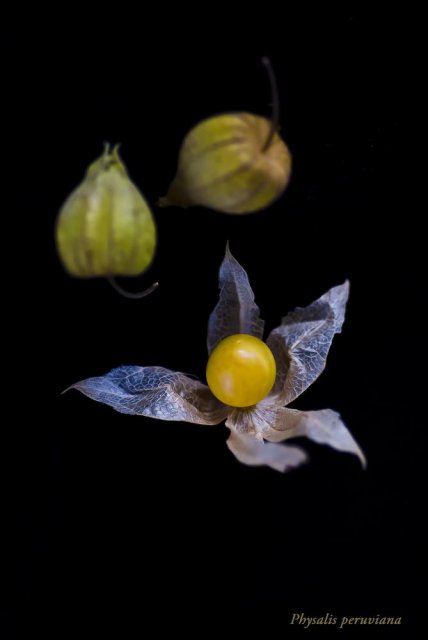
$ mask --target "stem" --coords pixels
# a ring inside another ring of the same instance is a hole
[[[267,151],[271,145],[274,137],[279,127],[279,96],[277,80],[270,61],[269,57],[262,57],[262,63],[266,69],[268,74],[271,92],[272,104],[271,126],[269,134],[265,143],[262,148],[262,152]]]
[[[116,281],[114,277],[108,277],[107,279],[110,284],[117,293],[128,299],[140,299],[145,297],[154,291],[158,287],[159,283],[157,282],[153,283],[150,287],[143,291],[135,293],[129,292],[122,288]]]

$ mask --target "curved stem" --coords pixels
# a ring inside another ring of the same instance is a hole
[[[279,126],[279,96],[277,80],[270,61],[269,57],[262,57],[262,63],[266,69],[268,74],[271,92],[272,102],[271,129],[265,143],[262,148],[262,152],[265,152],[271,145],[275,134],[278,130]]]
[[[145,297],[154,291],[159,286],[158,282],[153,283],[150,287],[143,291],[135,293],[129,292],[124,289],[116,282],[115,278],[110,276],[107,279],[110,284],[115,291],[124,297],[128,299],[140,299]]]

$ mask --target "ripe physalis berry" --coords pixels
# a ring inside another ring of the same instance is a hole
[[[268,346],[261,340],[251,335],[241,334],[235,334],[224,339],[215,347],[210,356],[207,364],[206,375],[208,385],[215,397],[226,405],[237,407],[246,407],[255,405],[269,394],[274,384],[276,376],[276,365],[274,357]]]

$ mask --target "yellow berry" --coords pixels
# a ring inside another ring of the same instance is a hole
[[[208,360],[206,372],[208,386],[216,397],[225,404],[236,407],[246,407],[254,405],[263,399],[271,390],[274,384],[276,376],[276,364],[273,354],[265,343],[254,336],[243,334],[236,334],[226,338],[219,343],[212,352]]]

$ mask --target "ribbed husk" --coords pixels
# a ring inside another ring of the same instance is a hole
[[[56,228],[56,240],[58,252],[65,269],[73,276],[82,277],[113,276],[134,276],[143,273],[153,260],[156,244],[156,228],[152,214],[145,200],[137,188],[129,178],[124,165],[119,156],[117,147],[111,151],[107,145],[102,156],[89,167],[85,179],[69,196],[60,211]]]
[[[291,172],[291,155],[289,149],[278,134],[274,134],[268,147],[265,146],[270,134],[272,124],[268,119],[248,113],[238,113],[216,116],[203,121],[193,128],[186,137],[180,150],[177,174],[170,186],[167,195],[159,200],[159,206],[177,206],[184,207],[199,205],[227,213],[236,214],[251,213],[267,207],[279,197],[287,186]]]

